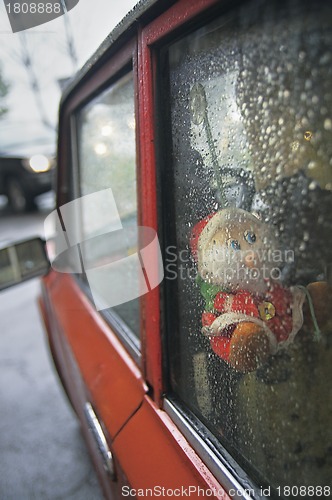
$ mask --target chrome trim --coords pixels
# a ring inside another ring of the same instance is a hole
[[[126,349],[138,366],[141,367],[141,342],[139,338],[133,333],[129,326],[127,326],[123,319],[113,310],[106,309],[99,311],[101,315],[112,329],[112,330]]]
[[[114,482],[115,479],[115,473],[114,468],[113,457],[111,452],[109,448],[104,434],[98,419],[90,403],[86,402],[84,406],[84,413],[91,433],[94,438],[103,461],[104,468]]]
[[[243,486],[234,475],[231,471],[212,450],[208,444],[203,439],[198,432],[194,429],[172,401],[165,398],[163,408],[177,426],[201,459],[231,497],[236,500],[240,500],[267,499],[267,497],[261,495],[258,488],[251,484],[249,479],[243,471],[243,478],[247,486]],[[253,490],[254,495],[250,494]],[[233,493],[235,489],[235,495]]]

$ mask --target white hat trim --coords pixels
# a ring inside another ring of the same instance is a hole
[[[209,327],[203,327],[202,332],[206,335],[211,337],[215,337],[220,336],[220,331],[224,330],[226,327],[243,322],[249,322],[254,323],[258,325],[263,328],[269,340],[270,344],[270,350],[271,354],[275,354],[278,349],[278,345],[276,337],[266,324],[265,322],[258,318],[249,316],[241,313],[236,313],[224,313],[217,317]]]

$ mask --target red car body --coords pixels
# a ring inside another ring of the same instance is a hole
[[[40,303],[54,360],[65,388],[81,422],[106,498],[121,498],[121,487],[128,486],[131,492],[149,488],[157,493],[167,490],[184,495],[191,489],[191,495],[195,495],[195,490],[215,490],[219,497],[228,498],[227,493],[190,445],[163,408],[164,383],[162,375],[160,321],[160,304],[158,288],[151,291],[141,299],[142,310],[149,311],[142,319],[144,334],[142,341],[140,366],[138,366],[122,344],[118,336],[94,308],[73,276],[52,271],[43,280],[43,292]],[[130,16],[114,44],[107,48],[92,71],[88,69],[78,86],[66,94],[61,106],[59,131],[57,205],[62,206],[67,200],[63,193],[67,180],[70,150],[70,116],[84,101],[132,59],[139,84],[136,104],[141,133],[138,137],[141,169],[139,180],[139,210],[140,224],[157,229],[157,222],[154,135],[154,106],[153,91],[155,83],[153,73],[155,59],[150,47],[183,24],[197,18],[203,10],[215,7],[219,2],[209,0],[197,2],[181,1],[159,16],[154,13],[167,6],[165,2],[156,3],[146,12],[150,21],[146,27],[139,19],[138,14]],[[85,418],[83,408],[87,401],[91,402],[104,431],[115,461],[116,481],[111,480],[105,470]],[[108,51],[114,52],[113,45],[121,46],[103,63]]]
[[[169,397],[169,380],[163,319],[165,305],[161,285],[140,297],[140,344],[138,349],[130,347],[115,325],[95,308],[85,285],[75,274],[63,273],[52,270],[42,280],[42,293],[40,304],[54,361],[65,389],[81,423],[106,498],[121,498],[125,496],[179,496],[229,498],[257,498],[263,496],[265,484],[255,484],[227,453],[217,454],[209,439],[205,440]],[[113,33],[65,92],[60,108],[58,153],[57,208],[71,202],[70,186],[76,171],[77,153],[73,144],[73,119],[82,108],[128,70],[132,70],[134,83],[136,130],[138,224],[161,232],[159,210],[166,188],[160,189],[157,171],[160,158],[163,153],[157,146],[160,142],[160,117],[156,102],[160,97],[158,66],[160,51],[193,30],[207,25],[232,7],[229,2],[217,0],[182,0],[171,2],[161,0],[140,3]],[[92,411],[92,417],[97,419],[106,442],[101,446],[112,454],[113,471],[108,470],[91,428],[91,419],[87,418],[87,405]]]

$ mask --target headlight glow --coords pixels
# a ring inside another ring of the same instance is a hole
[[[99,156],[103,156],[106,155],[107,151],[107,146],[103,143],[97,143],[94,147],[94,149],[95,153]]]
[[[45,172],[49,170],[51,166],[51,164],[49,160],[46,156],[42,155],[35,155],[30,158],[29,163],[30,166],[33,171],[37,173],[38,172]]]

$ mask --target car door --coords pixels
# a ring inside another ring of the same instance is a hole
[[[159,320],[159,291],[157,287],[163,276],[159,245],[156,241],[156,198],[155,166],[142,160],[145,152],[141,137],[145,136],[149,121],[142,118],[145,98],[137,87],[137,46],[135,40],[129,42],[86,83],[76,89],[63,106],[59,150],[58,209],[49,216],[47,223],[52,223],[57,230],[48,243],[54,250],[53,271],[43,280],[45,316],[49,325],[51,347],[64,385],[84,428],[106,495],[135,494],[136,490],[145,488],[185,491],[188,487],[205,489],[218,484],[206,467],[206,477],[201,476],[202,462],[187,446],[186,440],[161,408],[162,368]],[[145,273],[130,264],[130,259],[138,255]],[[110,260],[120,265],[117,273],[106,274]],[[100,447],[100,433],[92,432],[96,419],[104,436]],[[149,291],[141,284],[146,281]]]
[[[165,365],[163,408],[230,495],[236,497],[296,497],[300,495],[331,495],[330,433],[331,391],[327,381],[331,367],[330,333],[331,283],[330,273],[331,251],[331,131],[329,118],[331,73],[327,62],[331,37],[331,8],[322,3],[314,5],[289,1],[281,6],[276,2],[243,2],[240,6],[222,2],[213,5],[207,1],[198,18],[188,1],[175,6],[144,29],[145,71],[151,78],[146,84],[152,102],[157,102],[153,132],[148,138],[155,147],[158,181],[163,195],[159,222],[163,229],[164,269],[161,324]]]

